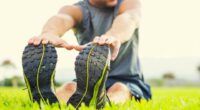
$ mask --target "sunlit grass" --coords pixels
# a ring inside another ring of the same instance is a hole
[[[153,98],[152,100],[148,102],[143,100],[141,102],[137,102],[134,100],[128,101],[124,104],[113,104],[112,106],[108,106],[108,105],[103,109],[106,110],[200,110],[200,88],[153,88]],[[39,110],[40,108],[37,103],[32,103],[30,102],[28,97],[27,90],[23,90],[18,88],[0,88],[0,110]],[[59,109],[58,105],[56,105],[50,106],[42,104],[41,109],[48,110],[57,110]],[[66,106],[66,104],[62,103],[60,107],[61,110],[73,110],[73,106]],[[94,110],[94,108],[92,107],[87,107],[83,105],[82,105],[80,109],[81,110]]]

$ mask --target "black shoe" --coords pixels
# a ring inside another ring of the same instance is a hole
[[[37,46],[31,45],[26,46],[24,51],[23,54],[22,61],[23,65],[24,77],[30,98],[33,102],[38,102],[39,104],[41,100],[42,101],[47,104],[52,104],[58,102],[58,101],[55,95],[54,94],[54,90],[53,86],[55,73],[55,69],[57,61],[57,54],[55,49],[51,44],[43,45],[41,44]]]
[[[68,102],[68,104],[72,104],[76,109],[81,106],[81,103],[85,103],[86,106],[93,106],[97,108],[102,108],[108,101],[106,94],[105,82],[106,82],[109,71],[110,65],[110,50],[108,46],[90,45],[87,46],[87,47],[80,52],[76,59],[75,66],[76,75],[77,79],[77,89],[75,93],[70,98]]]

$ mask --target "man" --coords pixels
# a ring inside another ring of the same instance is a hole
[[[42,32],[40,36],[34,37],[29,40],[28,43],[34,45],[46,44],[50,43],[56,47],[65,48],[68,50],[74,49],[80,51],[85,48],[86,48],[88,43],[91,43],[99,45],[107,45],[111,48],[112,52],[111,59],[111,66],[105,86],[106,86],[107,94],[110,100],[116,103],[122,103],[134,97],[137,99],[143,98],[148,100],[151,99],[151,95],[150,88],[144,81],[140,64],[138,56],[138,34],[140,23],[140,0],[85,0],[70,6],[65,6],[61,8],[57,15],[51,17],[45,25]],[[71,83],[67,83],[57,90],[56,95],[58,99],[67,102],[76,90],[76,81],[72,81]],[[74,27],[75,32],[79,45],[71,45],[66,42],[70,41],[65,41],[60,38],[65,32]]]

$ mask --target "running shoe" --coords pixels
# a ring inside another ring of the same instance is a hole
[[[42,101],[47,104],[51,104],[59,102],[58,101],[54,93],[55,89],[54,90],[54,85],[55,69],[57,61],[57,54],[56,50],[53,45],[49,44],[45,45],[41,44],[37,46],[31,45],[30,44],[26,46],[24,52],[23,51],[22,63],[23,67],[24,77],[25,82],[28,89],[29,96],[32,101],[40,103],[40,101]]]
[[[109,100],[106,94],[105,82],[106,82],[110,67],[110,51],[109,47],[104,45],[102,46],[94,44],[90,44],[80,52],[76,59],[75,64],[75,69],[77,81],[77,89],[75,93],[70,98],[68,102],[68,104],[70,104],[76,108],[77,110],[81,105],[83,103],[87,106],[92,106],[98,109],[102,108]]]

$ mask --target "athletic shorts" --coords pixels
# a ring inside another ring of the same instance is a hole
[[[133,97],[135,97],[136,100],[144,99],[146,100],[150,100],[152,97],[150,86],[140,79],[131,79],[131,81],[129,80],[124,80],[118,79],[108,78],[106,82],[106,87],[107,91],[111,86],[112,88],[112,85],[118,82],[122,83],[126,85],[130,91]],[[77,80],[75,79],[72,81],[77,82]]]

